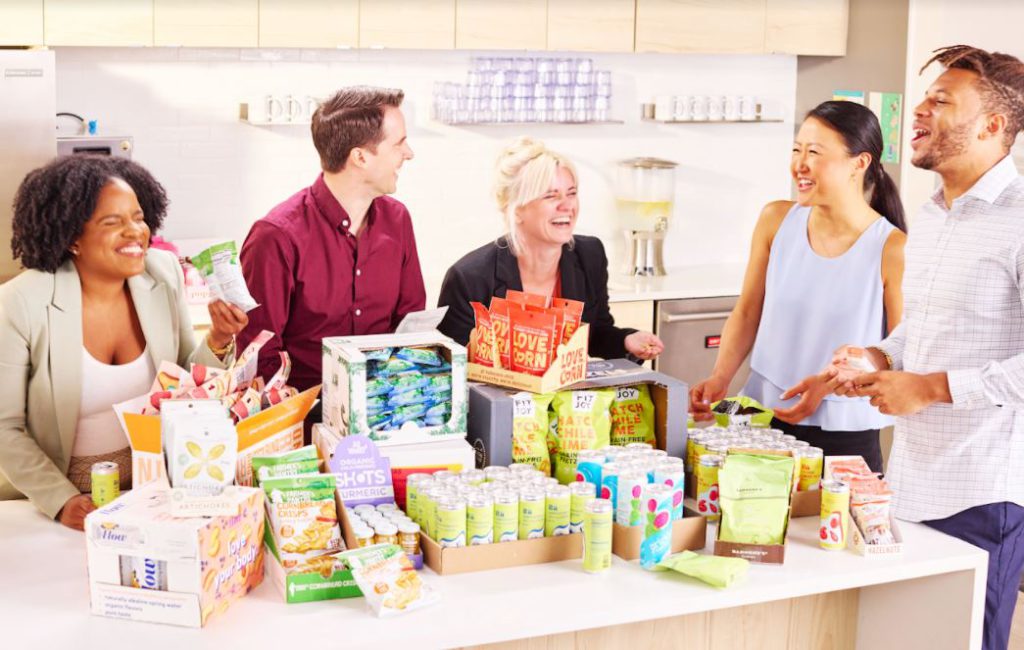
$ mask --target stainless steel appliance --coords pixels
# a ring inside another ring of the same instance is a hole
[[[715,364],[725,322],[738,300],[737,296],[657,301],[656,318],[656,333],[665,344],[665,352],[656,361],[655,369],[661,372],[687,382],[691,387],[710,376]],[[736,395],[745,383],[749,375],[749,363],[745,360],[729,387],[728,396]]]
[[[108,136],[83,135],[79,136],[57,137],[57,153],[61,156],[75,154],[85,154],[108,155],[127,158],[132,158],[133,138],[129,136]]]
[[[56,154],[56,91],[54,71],[55,53],[49,50],[0,50],[0,140],[4,145],[5,152],[0,158],[0,283],[21,272],[20,267],[11,256],[10,242],[12,234],[12,203],[16,190],[27,173],[53,159]]]
[[[628,262],[625,270],[628,275],[645,276],[665,275],[663,252],[666,231],[672,217],[675,191],[675,162],[653,158],[635,158],[619,162],[617,173],[615,192],[618,216],[626,239]]]

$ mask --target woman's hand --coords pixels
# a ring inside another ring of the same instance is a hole
[[[695,421],[708,421],[715,418],[711,410],[711,404],[725,398],[727,393],[729,381],[713,376],[694,385],[690,391],[690,411]]]
[[[664,345],[660,338],[653,334],[648,332],[638,331],[627,336],[624,341],[625,349],[631,354],[643,360],[652,360],[659,356],[664,350]]]
[[[788,400],[799,395],[800,399],[795,405],[789,408],[775,407],[774,416],[780,420],[792,424],[797,424],[814,413],[817,409],[825,396],[835,391],[841,382],[837,376],[838,371],[834,366],[830,366],[819,375],[810,375],[780,395],[782,400]]]
[[[70,498],[64,505],[58,515],[58,519],[63,525],[76,530],[84,530],[84,520],[87,514],[96,509],[92,501],[91,495],[85,494],[81,494]]]
[[[220,300],[215,300],[209,303],[208,308],[211,319],[211,328],[208,334],[208,343],[212,349],[223,349],[229,345],[233,337],[242,331],[248,324],[248,318],[245,312],[239,308]]]

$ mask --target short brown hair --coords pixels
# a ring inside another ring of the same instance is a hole
[[[374,149],[384,139],[383,124],[385,106],[399,107],[404,97],[403,90],[360,86],[341,89],[317,108],[312,118],[311,132],[314,144],[320,156],[322,170],[329,172],[338,172],[343,169],[352,150],[359,147]]]
[[[1014,56],[1003,53],[986,51],[975,47],[964,45],[956,45],[936,49],[933,57],[921,67],[921,72],[931,64],[936,61],[947,68],[967,70],[976,73],[979,77],[978,84],[986,109],[1003,114],[1007,119],[1004,141],[1004,146],[1008,149],[1012,146],[1017,135],[1024,127],[1024,62]]]

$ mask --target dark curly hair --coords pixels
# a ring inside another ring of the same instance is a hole
[[[22,182],[14,198],[11,247],[14,259],[19,259],[24,267],[53,273],[70,257],[69,248],[82,232],[84,225],[93,214],[101,189],[113,178],[121,178],[134,190],[151,234],[160,229],[169,203],[165,190],[145,168],[127,159],[88,155],[72,155],[59,158],[29,173]]]

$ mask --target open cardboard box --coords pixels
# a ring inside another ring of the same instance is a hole
[[[850,536],[851,544],[855,551],[862,556],[877,557],[881,557],[901,554],[903,551],[903,539],[894,517],[890,516],[890,526],[895,540],[895,544],[868,544],[861,533],[851,514],[849,520]]]
[[[435,541],[425,535],[420,536],[425,564],[439,575],[448,575],[577,559],[583,558],[583,536],[581,532],[567,535],[463,547],[442,547]]]
[[[471,380],[518,390],[539,393],[553,392],[585,379],[588,359],[589,325],[583,322],[566,343],[558,346],[557,355],[543,376],[538,376],[517,372],[501,367],[496,346],[493,346],[494,356],[492,367],[473,362],[467,363],[467,377]]]
[[[718,538],[721,532],[721,521],[716,528],[716,537],[714,549],[714,555],[729,557],[738,557],[754,562],[772,564],[783,564],[785,556],[785,547],[788,536],[788,530],[789,516],[787,516],[783,534],[783,544],[753,544],[723,541]],[[730,451],[730,455],[734,453],[744,453],[764,455],[793,456],[790,450],[738,449],[734,451]],[[795,493],[790,492],[790,508],[792,508],[792,498]]]
[[[678,553],[685,550],[696,550],[704,548],[706,544],[706,518],[685,505],[683,518],[673,522],[670,554]],[[644,536],[644,526],[625,526],[615,523],[613,527],[612,546],[613,553],[624,560],[634,560],[640,558],[640,551]]]

